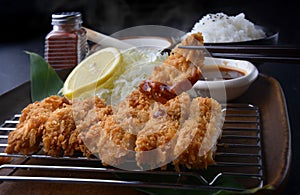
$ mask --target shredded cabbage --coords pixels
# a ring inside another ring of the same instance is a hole
[[[153,70],[154,67],[162,64],[167,57],[167,53],[162,55],[157,49],[146,48],[140,49],[142,48],[135,48],[133,49],[127,50],[122,53],[123,58],[122,65],[124,68],[124,72],[120,75],[115,77],[112,87],[108,88],[103,88],[97,89],[96,95],[106,100],[106,102],[112,105],[117,105],[121,101],[134,90],[138,88],[139,84],[149,76]]]

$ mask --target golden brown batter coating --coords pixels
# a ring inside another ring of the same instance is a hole
[[[135,147],[137,164],[142,168],[155,168],[169,163],[172,156],[173,147],[175,139],[174,140],[177,131],[180,127],[182,122],[184,122],[188,116],[189,110],[190,99],[188,94],[182,92],[182,94],[170,100],[165,104],[155,103],[154,107],[150,112],[150,118],[143,129],[138,133]]]
[[[116,115],[109,115],[104,122],[102,128],[101,126],[101,131],[99,131],[99,137],[97,146],[98,150],[98,153],[99,157],[104,165],[117,165],[121,164],[125,162],[127,158],[130,158],[131,152],[129,151],[133,151],[135,146],[136,135],[130,133],[121,126],[116,119]]]
[[[162,167],[172,161],[176,169],[180,171],[180,166],[184,166],[191,169],[202,169],[214,163],[213,156],[215,152],[217,140],[221,135],[221,127],[223,118],[220,104],[210,98],[204,98],[200,97],[193,99],[191,103],[189,97],[186,93],[182,93],[182,94],[173,99],[169,100],[165,105],[157,103],[151,111],[150,119],[139,133],[137,137],[135,151],[137,164],[142,168],[151,168]]]
[[[8,137],[8,145],[5,152],[10,153],[16,153],[29,154],[38,150],[42,139],[42,135],[44,130],[45,124],[49,117],[52,112],[59,108],[64,107],[64,105],[68,105],[70,103],[66,99],[58,96],[51,96],[42,100],[44,101],[31,103],[25,108],[23,110],[17,126],[15,130],[10,133]]]
[[[45,127],[42,138],[43,144],[43,149],[45,153],[51,156],[73,156],[76,151],[80,151],[79,144],[77,139],[78,133],[75,129],[76,129],[75,122],[73,116],[72,106],[70,105],[63,108],[55,110],[49,117],[49,118],[45,124]]]
[[[114,110],[114,114],[107,116],[105,120],[102,121],[101,126],[97,126],[98,129],[101,129],[99,133],[98,150],[98,154],[100,158],[104,164],[114,165],[118,165],[123,163],[129,158],[134,158],[133,153],[135,146],[136,134],[143,128],[145,124],[149,119],[149,110],[151,105],[153,101],[149,99],[143,94],[140,91],[136,90],[126,97]],[[91,128],[95,131],[96,127]]]
[[[75,101],[72,106],[74,117],[76,124],[76,131],[75,131],[78,135],[77,139],[79,143],[80,150],[85,156],[89,157],[93,154],[97,153],[97,145],[98,141],[99,131],[101,131],[101,123],[105,120],[107,116],[111,115],[113,112],[111,106],[105,104],[104,100],[96,96],[81,100]],[[95,128],[98,127],[100,128]]]
[[[162,65],[155,67],[152,73],[147,80],[141,83],[139,87],[140,91],[149,97],[149,99],[153,99],[159,102],[164,103],[185,91],[189,90],[199,79],[201,75],[201,70],[199,69],[203,66],[204,56],[203,51],[199,50],[195,50],[181,49],[177,47],[180,45],[199,46],[203,46],[203,38],[201,33],[197,33],[189,36],[179,44],[172,50],[170,55],[165,61]]]
[[[174,150],[174,155],[178,157],[172,162],[179,170],[179,165],[183,165],[188,168],[199,169],[207,168],[207,166],[214,163],[213,156],[216,149],[217,140],[221,135],[221,127],[223,119],[221,108],[220,104],[214,100],[210,98],[206,98],[198,97],[192,101],[190,108],[190,114],[188,119],[184,123],[181,128],[178,132],[178,136]]]
[[[149,110],[154,101],[149,99],[146,95],[137,90],[136,90],[129,94],[124,101],[120,102],[118,106],[115,108],[114,113],[116,116],[116,121],[125,129],[130,133],[135,134],[135,135],[143,128],[145,124],[149,119]]]

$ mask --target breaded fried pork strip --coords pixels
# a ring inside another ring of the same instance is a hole
[[[97,153],[97,149],[98,139],[101,130],[101,126],[106,117],[113,114],[112,108],[110,105],[106,105],[105,101],[96,96],[92,97],[82,100],[74,101],[72,107],[73,109],[74,119],[76,123],[76,131],[78,134],[79,147],[81,152],[88,157],[92,154]]]
[[[188,118],[184,123],[179,131],[178,131],[176,144],[174,150],[174,156],[177,156],[173,163],[178,171],[181,164],[190,169],[200,169],[207,168],[208,165],[214,164],[214,155],[217,148],[217,141],[221,136],[222,130],[221,130],[224,119],[221,110],[221,105],[216,101],[210,98],[205,98],[199,97],[192,100],[190,107],[190,114]]]
[[[16,153],[29,154],[38,150],[41,142],[43,133],[45,126],[45,124],[52,112],[69,104],[68,100],[62,97],[56,96],[51,96],[43,100],[43,101],[30,104],[22,110],[21,116],[19,120],[19,124],[17,125],[16,130],[12,131],[8,136],[8,145],[5,150],[6,153]]]
[[[46,154],[52,156],[73,156],[77,153],[82,152],[84,156],[91,157],[89,156],[97,152],[98,135],[99,135],[100,128],[94,128],[98,125],[104,120],[107,116],[112,114],[112,110],[111,106],[107,106],[103,100],[96,96],[81,100],[74,100],[73,105],[68,105],[51,113],[47,121],[46,121],[42,138],[43,138],[43,149]]]
[[[76,129],[75,122],[73,116],[73,112],[72,107],[73,106],[69,105],[63,108],[55,110],[49,117],[45,124],[45,126],[42,138],[43,144],[43,149],[45,153],[51,156],[73,156],[76,151],[80,151],[79,143],[77,139],[78,133],[75,129]]]
[[[165,165],[171,161],[172,157],[173,150],[176,132],[187,118],[189,113],[190,98],[188,94],[182,92],[182,94],[168,101],[166,104],[156,103],[154,105],[150,112],[150,118],[143,129],[138,132],[135,149],[136,153],[136,157],[137,165],[142,169],[149,169],[160,167]]]
[[[64,98],[57,96],[50,96],[42,101],[30,104],[23,110],[17,126],[16,130],[10,133],[8,137],[8,145],[6,149],[6,153],[16,153],[29,154],[40,149],[41,142],[45,154],[52,156],[73,156],[75,153],[80,152],[89,157],[92,153],[87,146],[92,147],[96,147],[97,141],[94,136],[98,132],[90,131],[90,128],[105,119],[106,116],[112,114],[112,110],[111,106],[107,106],[103,100],[97,97],[93,97],[77,101],[72,104]],[[93,143],[87,138],[93,136]]]
[[[119,165],[123,163],[129,159],[134,159],[134,154],[133,152],[135,147],[136,135],[144,126],[149,119],[149,111],[151,104],[154,102],[146,97],[144,94],[137,90],[126,97],[114,110],[114,114],[109,116],[103,121],[101,125],[96,126],[92,127],[92,130],[101,129],[99,135],[98,146],[97,144],[99,158],[101,159],[103,164],[114,165]]]
[[[190,101],[189,94],[183,93],[170,100],[165,104],[161,104],[157,103],[151,111],[150,119],[139,133],[137,137],[135,150],[136,152],[136,160],[139,167],[143,169],[149,169],[160,167],[164,168],[164,165],[172,161],[176,169],[180,171],[180,166],[184,166],[190,169],[202,169],[214,163],[213,157],[216,150],[217,139],[221,136],[221,126],[223,118],[220,104],[211,98],[205,98],[199,97]]]
[[[213,99],[198,97],[192,101],[191,105],[188,109],[188,117],[179,124],[174,121],[166,119],[159,121],[151,116],[144,129],[139,132],[136,143],[136,156],[139,167],[148,163],[150,167],[154,167],[167,159],[174,159],[173,163],[178,170],[181,165],[192,168],[200,169],[205,168],[209,165],[214,163],[213,156],[216,149],[217,140],[221,135],[221,126],[223,119],[220,104]],[[200,68],[203,66],[204,56],[203,51],[197,50],[188,50],[177,48],[181,45],[186,45],[203,46],[203,38],[201,33],[197,33],[189,36],[173,49],[170,56],[166,59],[164,64],[156,67],[148,80],[143,82],[140,86],[140,91],[145,94],[151,99],[164,104],[168,104],[172,100],[176,98],[185,91],[189,90],[199,78],[201,74]],[[162,109],[161,106],[155,111]]]
[[[155,67],[152,73],[149,78],[140,84],[139,88],[142,93],[146,94],[149,98],[162,103],[166,103],[168,100],[173,98],[185,91],[189,90],[199,79],[201,75],[201,70],[199,69],[203,66],[204,56],[203,51],[199,50],[193,50],[181,49],[177,47],[180,45],[186,45],[203,46],[203,38],[201,33],[196,33],[189,36],[179,44],[172,50],[170,55],[165,61],[162,65]]]
[[[97,140],[98,140],[97,146],[98,152],[98,156],[101,160],[104,165],[109,165],[116,166],[126,162],[126,159],[132,158],[131,151],[133,151],[135,146],[136,135],[129,133],[120,125],[116,119],[116,115],[111,115],[106,118],[102,126],[93,126],[92,129],[96,127],[98,132],[99,132]]]
[[[140,90],[136,90],[129,94],[125,100],[125,101],[120,102],[118,106],[115,109],[116,120],[121,124],[123,128],[127,130],[128,132],[136,135],[144,126],[145,124],[149,119],[149,111],[154,101],[150,99],[144,94],[139,91]]]

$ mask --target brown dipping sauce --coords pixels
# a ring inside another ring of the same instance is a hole
[[[245,72],[241,71],[241,70],[229,67],[219,66],[209,66],[201,69],[202,73],[199,80],[213,81],[218,80],[228,80],[237,78],[241,77],[245,75]]]

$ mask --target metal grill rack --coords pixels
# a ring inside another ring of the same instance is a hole
[[[176,172],[171,164],[166,170],[136,171],[127,171],[101,165],[101,160],[94,158],[88,159],[84,157],[51,157],[44,154],[41,151],[32,155],[26,156],[18,154],[6,154],[4,151],[7,144],[7,136],[9,132],[14,130],[20,116],[18,113],[10,120],[6,120],[0,127],[0,158],[13,157],[11,163],[0,165],[0,181],[35,181],[58,182],[93,183],[111,185],[164,188],[203,190],[221,190],[244,191],[242,190],[258,187],[262,187],[264,184],[262,147],[261,142],[260,114],[258,107],[248,104],[227,104],[225,109],[226,115],[222,136],[218,143],[218,149],[215,158],[216,164],[210,167],[206,170],[190,170],[183,168],[180,172]]]

